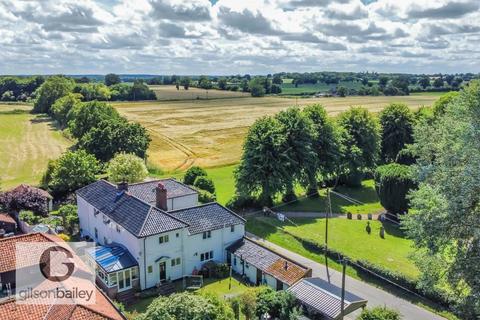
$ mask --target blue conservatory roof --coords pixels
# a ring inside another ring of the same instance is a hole
[[[88,253],[96,262],[98,265],[108,273],[113,272],[132,267],[137,265],[136,261],[128,251],[124,248],[120,246],[97,246],[89,250]]]

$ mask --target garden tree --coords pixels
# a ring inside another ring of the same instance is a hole
[[[148,307],[146,311],[137,318],[139,320],[197,320],[203,319],[207,320],[230,320],[234,317],[233,312],[226,302],[219,300],[217,296],[213,295],[197,294],[185,292],[183,293],[178,293],[168,296],[162,296],[155,299]]]
[[[109,180],[116,183],[124,182],[133,183],[143,181],[147,177],[148,173],[144,160],[140,158],[133,154],[128,154],[123,152],[115,155],[113,159],[108,163],[107,172]]]
[[[46,186],[55,195],[63,196],[73,192],[82,187],[96,180],[96,175],[99,171],[99,167],[97,159],[92,155],[83,150],[76,151],[68,151],[55,161],[50,163],[42,180],[42,184]]]
[[[53,104],[57,99],[62,97],[73,90],[75,83],[72,79],[61,76],[52,76],[47,79],[36,91],[36,99],[34,105],[33,112],[38,113],[50,113],[50,109]]]
[[[478,276],[480,272],[480,235],[479,231],[480,197],[479,186],[480,176],[480,99],[480,81],[470,81],[470,83],[446,108],[444,113],[432,123],[422,122],[415,128],[413,150],[418,158],[417,167],[419,186],[411,195],[410,203],[413,210],[402,220],[408,236],[413,239],[418,250],[416,262],[421,271],[420,285],[425,291],[436,290],[447,287],[447,292],[456,303],[455,308],[461,319],[478,319],[480,315],[480,284]]]
[[[45,195],[38,190],[24,185],[20,186],[8,191],[0,193],[0,206],[4,208],[7,212],[12,213],[17,213],[23,210],[28,210],[33,212],[34,214],[43,216],[47,215],[48,211],[48,207],[45,199]]]
[[[312,121],[296,107],[292,107],[275,115],[276,119],[280,125],[280,133],[283,137],[280,151],[289,159],[282,165],[289,174],[284,177],[285,193],[283,201],[287,202],[296,199],[294,191],[294,184],[297,182],[304,186],[308,186],[310,182],[308,178],[308,173],[315,172],[316,164],[316,155],[312,146],[314,134]]]
[[[66,127],[68,122],[68,113],[77,105],[81,102],[82,96],[77,93],[68,93],[68,94],[56,100],[54,104],[52,105],[51,109],[53,117],[57,122],[62,129]]]
[[[183,89],[188,90],[190,86],[191,82],[191,79],[188,77],[183,77],[181,80],[181,85],[185,88]]]
[[[444,83],[444,82],[443,78],[439,77],[434,80],[433,85],[436,89],[437,88],[443,87]]]
[[[122,100],[128,100],[130,99],[130,95],[132,88],[133,87],[127,84],[121,83],[119,84],[113,85],[109,87],[109,88],[111,95],[111,100],[115,101]]]
[[[87,83],[85,84],[78,84],[74,87],[73,92],[78,93],[83,97],[83,101],[91,101],[93,100],[106,101],[110,100],[111,96],[111,92],[108,87],[101,83]]]
[[[120,152],[131,153],[143,159],[146,157],[146,152],[151,140],[145,128],[137,123],[129,123],[125,118],[117,117],[116,118],[104,120],[99,123],[80,138],[78,145],[93,155],[100,160],[106,162],[113,158],[115,154]]]
[[[308,189],[307,194],[311,194],[318,193],[318,180],[323,181],[329,178],[338,171],[337,165],[342,153],[342,145],[340,132],[333,121],[329,118],[325,109],[322,105],[315,104],[317,105],[311,105],[304,108],[303,112],[307,118],[309,118],[312,123],[312,148],[316,155],[314,158],[315,162],[314,167],[306,167],[309,186]]]
[[[357,317],[357,320],[400,320],[402,319],[401,315],[398,311],[386,308],[387,307],[375,307],[371,309],[364,309],[361,314]]]
[[[342,140],[344,144],[344,156],[342,160],[343,165],[342,169],[347,185],[352,186],[360,186],[365,173],[373,170],[379,158],[380,144],[380,127],[378,121],[367,109],[360,107],[353,107],[343,113],[338,117],[338,122],[342,129]]]
[[[454,91],[443,94],[434,104],[433,107],[433,111],[434,117],[438,117],[444,114],[446,108],[448,104],[452,102],[453,100],[459,96],[459,92]]]
[[[197,177],[203,176],[207,176],[207,172],[202,168],[197,166],[191,166],[186,172],[184,176],[183,182],[188,185],[193,185]]]
[[[105,74],[104,82],[106,86],[109,86],[121,83],[121,79],[120,78],[117,74],[110,73],[106,75]]]
[[[218,88],[221,90],[225,90],[227,87],[227,80],[224,78],[220,78],[218,82]]]
[[[61,206],[55,214],[51,213],[60,217],[61,217],[63,226],[65,230],[67,230],[70,235],[74,232],[75,228],[79,225],[78,210],[76,205],[68,204]]]
[[[139,80],[135,80],[134,84],[131,86],[129,94],[129,100],[135,101],[140,100],[156,100],[156,96],[154,92],[145,84],[143,82]]]
[[[298,308],[295,296],[290,292],[282,290],[280,291],[275,291],[269,287],[265,288],[257,293],[256,304],[256,316],[260,318],[267,313],[274,319],[285,320],[292,320],[301,315]]]
[[[429,85],[430,87],[430,78],[427,76],[423,76],[418,80],[418,84],[424,89],[426,89]]]
[[[285,137],[281,131],[281,124],[275,119],[271,117],[264,117],[257,120],[250,128],[245,139],[241,161],[235,172],[236,184],[236,189],[239,194],[256,196],[259,195],[260,202],[264,205],[271,206],[273,202],[272,197],[285,189],[285,179],[290,173],[287,171],[286,166],[290,160],[282,147],[285,143]]]
[[[406,104],[398,103],[392,103],[385,108],[380,114],[380,122],[382,130],[381,137],[381,158],[384,163],[392,162],[396,159],[398,152],[404,148],[406,144],[411,144],[413,141],[413,128],[415,121],[413,114]]]
[[[338,86],[337,93],[340,97],[345,97],[347,94],[347,89],[345,87],[341,86],[339,88]]]
[[[101,121],[105,120],[109,120],[113,121],[120,117],[117,111],[113,107],[109,105],[104,102],[92,101],[75,105],[71,112],[68,116],[71,120],[68,124],[70,130],[73,136],[78,139],[82,138],[89,130],[93,128],[98,126]]]
[[[408,205],[407,194],[416,187],[411,167],[410,166],[393,163],[388,164],[377,167],[374,173],[375,184],[375,188],[383,207],[389,212],[396,215],[403,214],[408,212]]]
[[[252,320],[254,319],[257,306],[257,293],[258,289],[251,288],[246,290],[241,294],[240,294],[239,298],[241,306],[241,310],[244,315],[246,320]]]
[[[207,191],[211,193],[211,194],[215,194],[215,187],[213,181],[209,178],[205,176],[200,176],[195,179],[194,186],[198,188],[199,189]]]

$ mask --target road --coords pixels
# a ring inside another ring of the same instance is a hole
[[[398,310],[403,316],[403,320],[443,320],[444,318],[435,314],[408,301],[359,280],[346,276],[346,290],[362,298],[368,300],[368,306],[386,306],[390,308]],[[247,236],[253,239],[279,253],[299,263],[311,268],[313,277],[319,277],[328,281],[326,266],[316,262],[256,236],[247,232]],[[341,273],[330,268],[329,270],[330,280],[336,286],[341,287]],[[353,320],[361,313],[357,311],[345,318]]]

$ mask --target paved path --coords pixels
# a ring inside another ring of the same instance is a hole
[[[444,318],[437,315],[403,299],[359,280],[346,276],[346,290],[363,298],[368,300],[368,306],[386,306],[390,308],[397,309],[403,316],[405,320],[442,320]],[[316,262],[256,236],[250,233],[247,233],[248,236],[263,244],[277,252],[298,262],[312,269],[312,276],[328,280],[326,266]],[[334,285],[341,287],[341,272],[329,268],[330,280]],[[345,318],[354,320],[361,311],[356,311]]]

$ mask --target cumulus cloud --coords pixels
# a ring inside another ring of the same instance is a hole
[[[377,1],[355,0],[262,0],[249,1],[229,0],[41,0],[0,0],[0,73],[104,73],[108,72],[166,74],[196,74],[269,73],[283,71],[313,71],[318,70],[359,71],[370,70],[390,72],[479,72],[480,2],[476,0],[387,0]]]

